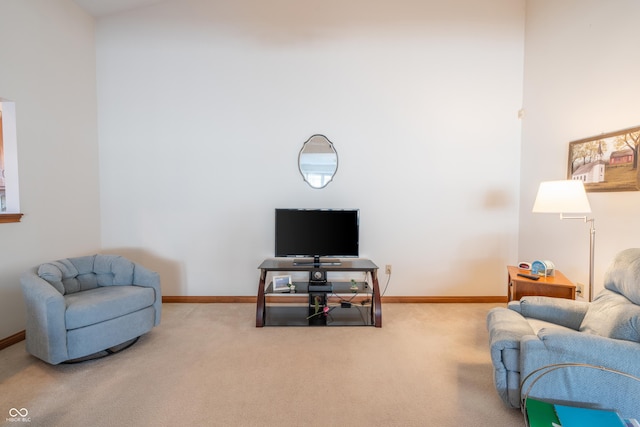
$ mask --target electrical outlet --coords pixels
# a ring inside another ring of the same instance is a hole
[[[582,297],[583,296],[584,296],[583,290],[584,292],[584,286],[583,284],[578,282],[576,285],[576,293],[577,295]]]
[[[392,272],[392,265],[388,264],[385,267],[385,274],[390,275]]]

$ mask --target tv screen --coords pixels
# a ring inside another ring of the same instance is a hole
[[[343,257],[357,257],[359,253],[359,210],[289,209],[276,209],[275,216],[275,257],[318,257],[322,256]]]

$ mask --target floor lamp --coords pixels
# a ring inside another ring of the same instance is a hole
[[[551,181],[541,182],[538,191],[532,211],[534,213],[560,213],[560,219],[580,219],[590,223],[590,237],[589,280],[588,284],[589,292],[589,301],[592,301],[593,295],[594,259],[595,233],[595,223],[594,219],[588,219],[587,216],[568,216],[564,213],[578,214],[579,213],[591,213],[591,208],[586,193],[583,182],[578,180],[563,180],[559,181]]]

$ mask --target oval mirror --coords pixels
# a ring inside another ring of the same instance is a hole
[[[310,137],[304,144],[299,154],[298,163],[300,172],[307,183],[313,188],[320,189],[326,187],[333,178],[337,170],[338,160],[337,153],[332,143],[323,135],[316,134]]]

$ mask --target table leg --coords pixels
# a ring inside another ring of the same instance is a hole
[[[267,274],[266,270],[261,270],[257,297],[256,316],[256,327],[263,327],[265,318],[265,283]]]
[[[371,273],[372,278],[373,294],[373,305],[372,307],[374,311],[374,325],[378,328],[382,327],[381,310],[381,298],[379,290],[379,285],[377,275],[377,271],[373,270]]]

